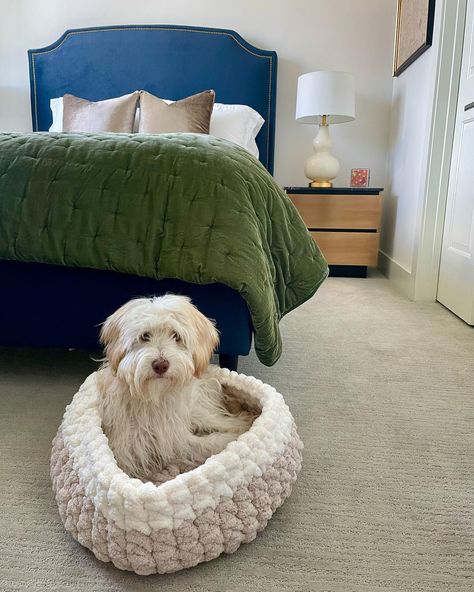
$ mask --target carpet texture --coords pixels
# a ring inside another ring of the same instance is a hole
[[[0,589],[4,591],[118,592],[159,590],[166,592],[406,592],[473,592],[474,577],[474,331],[438,304],[412,303],[391,291],[386,280],[378,276],[367,279],[330,278],[314,298],[282,321],[284,354],[273,369],[260,365],[254,354],[241,361],[240,369],[274,385],[286,397],[305,445],[303,468],[292,495],[257,539],[233,554],[173,575],[142,577],[120,571],[98,561],[64,532],[52,494],[49,477],[49,446],[67,404],[87,374],[97,366],[82,352],[0,349]]]

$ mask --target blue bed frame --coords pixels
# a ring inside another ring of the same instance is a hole
[[[277,61],[276,52],[262,50],[251,45],[235,32],[230,30],[168,25],[129,25],[67,30],[53,45],[29,51],[32,120],[34,131],[48,131],[52,121],[49,99],[69,93],[91,100],[100,100],[143,89],[163,98],[179,99],[212,87],[216,92],[216,102],[250,105],[266,119],[257,139],[261,162],[272,174],[274,149]],[[98,348],[98,323],[131,297],[172,292],[189,295],[206,316],[215,319],[221,335],[219,351],[221,365],[236,369],[239,355],[248,355],[252,341],[252,324],[246,303],[237,292],[221,284],[197,285],[175,280],[157,280],[95,269],[58,267],[40,263],[0,261],[2,282],[0,314],[0,340],[2,345],[50,346],[80,348]]]

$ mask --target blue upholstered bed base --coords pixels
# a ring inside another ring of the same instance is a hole
[[[157,280],[108,271],[85,268],[75,268],[11,261],[0,261],[1,294],[0,299],[0,345],[17,346],[43,346],[94,349],[99,348],[98,334],[100,329],[99,324],[117,308],[131,298],[141,296],[161,295],[170,292],[189,296],[205,315],[215,320],[221,336],[219,353],[232,357],[248,354],[252,340],[252,324],[246,303],[236,291],[222,284],[198,285],[175,280]]]

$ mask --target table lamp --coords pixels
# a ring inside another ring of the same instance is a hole
[[[347,72],[331,71],[316,71],[301,75],[298,79],[296,114],[296,121],[302,123],[319,124],[319,130],[313,142],[314,152],[306,161],[304,169],[305,175],[310,180],[309,187],[332,187],[332,181],[338,174],[340,167],[338,160],[331,154],[332,142],[330,138],[328,125],[347,122],[355,119],[355,102],[354,79],[353,75]]]

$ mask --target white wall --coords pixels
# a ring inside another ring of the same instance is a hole
[[[389,167],[383,217],[383,230],[381,244],[381,250],[406,272],[410,274],[412,270],[417,222],[417,213],[423,194],[423,185],[426,168],[426,153],[429,134],[429,119],[431,112],[433,96],[430,86],[433,66],[433,52],[431,48],[398,77],[394,79],[392,101],[392,110],[389,149],[390,150]]]
[[[148,23],[183,24],[228,28],[234,29],[251,43],[262,48],[276,50],[279,56],[275,177],[283,185],[301,185],[307,182],[302,171],[304,159],[309,155],[315,130],[313,126],[299,124],[294,121],[297,76],[302,73],[318,69],[337,69],[354,72],[356,79],[357,103],[357,118],[355,122],[332,127],[332,133],[342,170],[335,184],[348,186],[351,167],[371,167],[371,186],[385,186],[392,87],[391,71],[396,0],[235,0],[231,2],[224,0],[83,0],[76,2],[61,0],[1,0],[0,41],[0,131],[26,131],[31,129],[30,115],[27,49],[45,46],[57,39],[68,28],[103,25]]]
[[[422,212],[426,195],[427,172],[431,138],[434,98],[442,16],[444,0],[438,0],[436,4],[433,45],[398,77],[394,78],[393,86],[389,149],[389,162],[383,215],[381,245],[381,267],[386,274],[405,295],[413,298],[415,266],[420,233]]]

